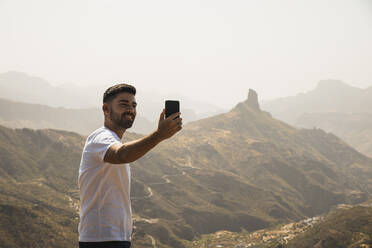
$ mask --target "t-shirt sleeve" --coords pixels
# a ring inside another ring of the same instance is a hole
[[[116,143],[120,143],[122,142],[111,133],[109,132],[101,132],[93,139],[91,144],[90,145],[90,152],[94,153],[96,157],[102,161],[104,160],[104,157],[109,147]]]

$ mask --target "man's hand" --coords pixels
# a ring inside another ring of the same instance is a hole
[[[180,112],[172,114],[166,118],[165,117],[165,109],[163,109],[159,119],[157,133],[160,139],[163,140],[167,139],[171,137],[182,129],[182,118],[180,118]]]

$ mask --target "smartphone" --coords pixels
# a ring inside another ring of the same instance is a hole
[[[180,112],[180,105],[179,101],[175,100],[166,100],[165,103],[165,118],[166,118],[171,115],[175,113]],[[175,117],[178,118],[180,117]]]

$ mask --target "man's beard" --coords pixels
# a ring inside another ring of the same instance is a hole
[[[127,129],[131,127],[132,127],[135,117],[133,114],[129,113],[125,113],[120,116],[121,115],[117,113],[111,109],[110,114],[110,120],[116,125],[123,128]],[[128,115],[129,115],[133,117],[133,119],[132,120],[126,117]]]

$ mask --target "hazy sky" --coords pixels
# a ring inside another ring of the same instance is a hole
[[[124,81],[132,83],[139,89],[155,90],[166,93],[175,92],[224,107],[228,107],[237,102],[245,99],[250,87],[259,92],[260,101],[276,97],[292,95],[314,88],[318,81],[324,79],[340,79],[353,86],[363,87],[372,86],[372,0],[291,0],[256,0],[212,0],[208,1],[196,0],[130,0],[58,0],[0,0],[0,72],[15,70],[42,77],[54,84],[73,83],[82,85]]]

